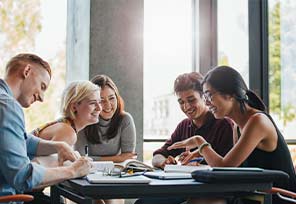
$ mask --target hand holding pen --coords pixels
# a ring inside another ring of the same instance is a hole
[[[189,157],[190,159],[194,157],[194,155],[192,155],[192,154],[188,148],[186,148],[186,150],[180,154],[178,161],[182,163],[180,164],[183,164],[184,159]]]

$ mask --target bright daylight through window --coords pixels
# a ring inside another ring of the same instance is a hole
[[[192,71],[192,11],[191,0],[185,0],[181,1],[177,0],[150,0],[144,2],[144,139],[167,139],[174,130],[179,121],[186,116],[179,110],[180,109],[173,91],[174,80],[179,74]],[[151,160],[152,152],[162,145],[162,143],[156,143],[146,142],[144,145],[144,160]]]
[[[3,77],[4,69],[6,62],[17,53],[22,52],[28,52],[37,53],[43,58],[49,61],[53,71],[53,74],[50,86],[45,95],[45,101],[42,103],[36,103],[32,105],[32,108],[25,110],[26,124],[27,131],[30,131],[47,121],[52,121],[57,117],[58,111],[58,105],[61,91],[65,85],[65,75],[66,67],[65,56],[66,40],[67,0],[34,0],[30,1],[26,0],[10,1],[0,1],[0,43],[1,47],[0,52],[0,76]],[[62,87],[58,89],[55,87]]]
[[[295,96],[296,88],[296,71],[295,67],[296,61],[296,54],[295,50],[296,42],[295,38],[296,34],[296,30],[293,23],[296,17],[295,11],[296,7],[296,1],[278,0],[270,0],[269,3],[269,100],[270,112],[275,120],[286,139],[291,140],[295,140],[296,138],[295,132],[296,122],[296,94]],[[291,145],[291,151],[294,162],[296,161],[296,150],[295,146]]]

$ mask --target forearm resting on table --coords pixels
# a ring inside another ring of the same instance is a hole
[[[48,168],[46,169],[44,177],[40,185],[35,188],[36,189],[42,188],[53,185],[57,183],[61,182],[65,180],[70,179],[75,177],[75,173],[73,168],[70,166],[66,166],[64,167]]]
[[[99,160],[102,161],[112,161],[116,163],[122,162],[128,159],[136,159],[137,157],[136,153],[130,152],[126,152],[128,153],[122,153],[118,155],[110,156],[104,156],[98,157]],[[99,161],[95,159],[97,158],[96,157],[93,157],[94,160]]]

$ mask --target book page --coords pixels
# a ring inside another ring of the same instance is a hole
[[[197,170],[209,170],[212,168],[208,165],[191,166],[187,165],[165,165],[164,170],[166,172],[179,172],[190,173]]]
[[[114,163],[115,167],[118,167],[122,169],[122,170],[127,169],[137,169],[141,171],[152,171],[153,169],[153,167],[138,160],[134,159],[128,159],[120,163]]]

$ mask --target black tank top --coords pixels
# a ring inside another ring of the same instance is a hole
[[[288,182],[282,181],[275,182],[273,186],[283,188],[287,190],[294,191],[295,193],[296,189],[296,181],[295,172],[290,153],[287,145],[284,139],[284,138],[273,120],[270,115],[264,112],[259,112],[264,114],[271,120],[273,124],[276,129],[278,137],[277,146],[275,150],[271,152],[267,152],[256,148],[253,151],[245,161],[242,165],[242,166],[249,167],[257,167],[267,169],[276,170],[280,170],[286,172],[289,176],[290,177]]]

